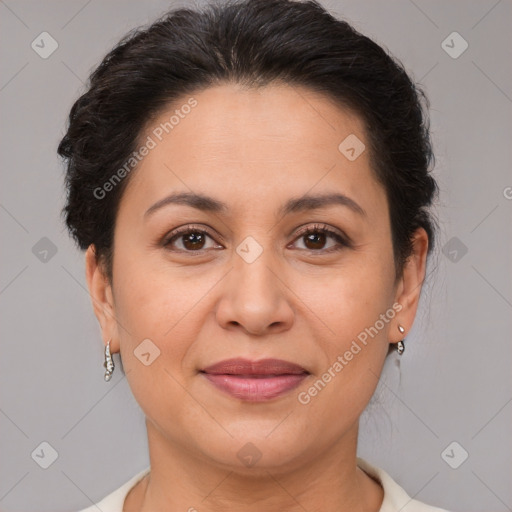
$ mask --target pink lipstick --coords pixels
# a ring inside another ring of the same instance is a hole
[[[298,386],[310,373],[302,367],[293,363],[277,359],[265,359],[257,361],[251,361],[240,357],[219,362],[204,369],[200,372],[216,387],[222,391],[234,397],[245,401],[260,402],[276,398],[288,392]]]

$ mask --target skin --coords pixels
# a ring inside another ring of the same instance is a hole
[[[108,281],[91,245],[86,253],[86,277],[105,345],[111,338],[111,352],[120,352],[130,388],[146,417],[151,473],[129,492],[123,511],[187,510],[214,511],[378,511],[384,495],[381,486],[355,465],[359,418],[375,390],[390,344],[405,338],[413,323],[425,274],[428,235],[420,228],[414,235],[414,250],[401,275],[395,280],[387,197],[371,168],[368,150],[351,162],[338,149],[340,142],[353,133],[369,147],[361,119],[311,90],[280,84],[251,89],[228,83],[193,94],[198,103],[139,164],[121,200],[114,235],[113,282]],[[297,388],[266,403],[253,403],[235,399],[214,388],[198,371],[203,367],[231,357],[284,359],[303,366],[312,374]],[[308,388],[349,348],[353,340],[397,302],[403,307],[306,406],[298,402],[297,395]],[[366,211],[365,217],[340,204],[279,217],[276,210],[290,198],[332,191],[348,195]],[[170,192],[201,192],[227,204],[227,213],[204,212],[186,205],[169,205],[144,218],[147,209]],[[322,224],[349,236],[352,246],[339,245],[329,234],[315,243],[297,234],[299,228]],[[183,235],[165,248],[165,236],[185,225],[210,230],[199,246]],[[254,238],[264,251],[253,263],[247,263],[235,250],[248,235]],[[160,349],[160,355],[147,367],[133,354],[139,343],[148,338]],[[254,443],[262,457],[253,467],[246,467],[236,455],[247,442]],[[188,100],[188,96],[159,115],[141,136],[141,140]],[[398,330],[398,323],[405,328],[404,336]]]

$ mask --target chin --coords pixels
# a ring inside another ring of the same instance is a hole
[[[259,421],[257,425],[248,425],[246,421],[243,429],[239,423],[238,428],[228,429],[235,438],[229,438],[228,434],[217,436],[218,440],[214,441],[212,436],[206,436],[200,446],[197,446],[203,457],[207,457],[212,463],[220,466],[227,470],[245,475],[260,476],[268,477],[268,472],[275,473],[290,471],[295,465],[299,466],[299,459],[303,458],[307,449],[307,439],[300,438],[297,434],[284,429],[278,434],[277,429],[266,438],[267,433],[272,431],[265,427],[263,436]],[[277,424],[273,422],[273,429]]]

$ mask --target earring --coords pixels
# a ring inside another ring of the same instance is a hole
[[[396,350],[400,356],[402,355],[405,349],[404,340],[400,340],[397,344]],[[404,335],[405,330],[403,326],[399,325],[398,324],[398,329],[402,335],[403,333]]]
[[[115,367],[110,351],[110,339],[105,347],[105,361],[103,365],[106,369],[104,377],[105,381],[109,381],[110,380]]]

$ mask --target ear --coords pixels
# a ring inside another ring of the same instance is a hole
[[[95,251],[95,247],[92,243],[88,248],[85,255],[86,271],[86,277],[93,308],[95,314],[99,322],[105,347],[110,339],[111,341],[111,353],[119,352],[119,340],[112,288],[102,266],[97,260]]]
[[[428,247],[428,236],[424,228],[418,228],[414,233],[412,242],[413,248],[412,253],[405,263],[402,275],[399,281],[395,297],[395,302],[401,303],[402,308],[395,317],[395,324],[391,334],[390,343],[396,343],[404,338],[411,329],[415,318],[419,302],[421,289],[425,278],[427,253]],[[398,324],[405,328],[404,334],[401,334],[398,329]]]

